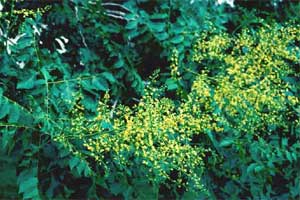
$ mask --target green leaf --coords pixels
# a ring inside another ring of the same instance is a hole
[[[130,13],[128,14],[124,17],[128,20],[135,20],[137,16],[134,14]]]
[[[288,138],[284,137],[283,137],[281,141],[282,146],[284,147],[288,146]]]
[[[178,35],[174,37],[169,41],[174,44],[178,44],[182,42],[183,42],[184,38],[184,36],[180,35]]]
[[[131,29],[136,29],[138,25],[138,21],[136,20],[132,20],[130,21],[126,24],[125,28],[130,30]]]
[[[20,117],[20,110],[16,105],[12,105],[11,107],[10,105],[10,110],[8,120],[9,123],[16,123]]]
[[[25,193],[25,194],[30,192],[35,189],[36,189],[38,182],[38,181],[37,177],[29,177],[28,179],[24,180],[21,182],[20,181],[19,193]]]
[[[226,138],[222,140],[219,145],[221,147],[226,147],[234,143],[234,140],[231,138]]]
[[[165,23],[158,22],[154,23],[156,22],[151,22],[148,24],[150,28],[157,32],[160,32],[164,31],[165,25]]]
[[[155,36],[158,40],[162,41],[167,39],[169,36],[166,32],[161,32],[163,33],[159,33],[155,34]]]
[[[250,175],[250,174],[255,168],[256,167],[259,165],[257,163],[253,163],[251,164],[247,167],[247,174]]]
[[[178,26],[173,26],[171,30],[174,31],[172,32],[176,34],[176,35],[180,34],[184,31],[184,27],[182,26],[180,26],[176,25]]]
[[[96,85],[93,85],[91,80],[84,80],[82,81],[81,82],[82,88],[85,90],[91,92],[89,93],[94,93],[94,91],[92,91],[96,89],[95,86]]]
[[[289,151],[285,151],[286,156],[288,160],[288,161],[292,162],[293,160],[291,153]]]
[[[85,65],[89,64],[89,63],[97,61],[98,57],[97,56],[94,52],[87,48],[80,48],[79,50],[80,58],[81,62]]]
[[[86,165],[84,169],[84,176],[86,177],[90,176],[92,171],[91,171],[90,167],[86,164]]]
[[[94,111],[96,110],[98,104],[97,99],[93,98],[88,95],[84,95],[84,97],[81,101],[85,108],[89,110]]]
[[[73,83],[71,82],[67,82],[63,84],[62,83],[59,87],[59,91],[58,89],[57,91],[55,87],[52,88],[53,95],[55,93],[57,93],[57,95],[60,95],[63,99],[68,100],[72,100],[73,98],[73,94],[75,93],[76,89],[75,90],[76,85],[73,81]]]
[[[140,35],[142,33],[140,31],[136,30],[132,30],[128,32],[127,35],[130,40]]]
[[[37,187],[36,187],[31,190],[32,191],[26,192],[24,193],[23,196],[24,199],[40,199],[39,196],[39,192]]]
[[[108,85],[106,80],[99,77],[94,77],[92,80],[92,84],[93,86],[96,90],[107,91],[108,89]]]
[[[101,124],[101,128],[105,129],[112,130],[113,128],[112,124],[110,122],[102,121],[101,122],[100,126]]]
[[[0,136],[1,146],[2,150],[6,150],[7,147],[13,147],[14,142],[13,138],[14,140],[14,136],[16,131],[15,130],[11,130],[5,129],[7,130],[1,130],[2,134],[1,138]]]
[[[46,80],[49,80],[51,77],[49,73],[45,67],[45,65],[41,70],[41,71],[43,75]]]
[[[104,72],[100,74],[107,79],[110,83],[115,83],[116,81],[115,77],[109,72]]]
[[[76,169],[79,175],[81,175],[81,173],[85,171],[86,165],[87,164],[82,161],[80,161],[78,165],[77,164]]]
[[[134,80],[131,85],[132,88],[136,88],[138,85],[138,81],[136,80]]]
[[[31,77],[22,81],[18,82],[17,87],[17,89],[31,89],[35,86],[34,82],[35,84],[36,75],[32,75]]]
[[[117,60],[118,61],[114,63],[114,68],[120,68],[124,66],[124,62],[122,58],[120,58]]]
[[[152,15],[151,14],[150,19],[157,19],[155,20],[160,19],[164,19],[168,18],[168,14],[164,13],[156,13]]]
[[[170,90],[168,91],[172,90],[176,90],[178,87],[178,86],[175,80],[174,80],[170,78],[166,80],[167,90]]]
[[[72,157],[72,158],[69,162],[69,166],[71,170],[77,165],[79,164],[80,160],[80,159],[76,157]]]
[[[10,110],[10,106],[7,100],[2,100],[2,102],[0,102],[0,119],[4,118],[9,112]]]
[[[264,166],[260,165],[259,165],[255,167],[254,170],[255,172],[259,172],[263,170],[264,168]]]

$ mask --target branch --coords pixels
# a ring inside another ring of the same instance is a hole
[[[124,17],[112,14],[106,13],[104,14],[113,18],[121,19],[122,20],[126,20]]]
[[[100,5],[105,6],[116,6],[121,8],[129,12],[131,11],[126,7],[120,4],[115,3],[111,3],[107,2],[109,3],[103,3]]]
[[[112,119],[113,118],[113,114],[115,110],[118,100],[119,99],[116,99],[113,104],[112,109],[110,113],[110,118]]]

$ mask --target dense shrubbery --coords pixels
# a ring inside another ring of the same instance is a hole
[[[84,198],[107,199],[115,198],[136,199],[244,199],[248,198],[271,199],[299,199],[300,122],[299,84],[300,74],[299,68],[300,50],[299,4],[276,1],[263,4],[258,0],[255,10],[249,10],[250,1],[237,1],[234,8],[224,4],[218,5],[213,1],[150,1],[144,0],[111,2],[74,0],[54,3],[17,1],[1,1],[0,56],[2,66],[0,70],[0,128],[1,154],[7,154],[2,160],[3,178],[10,181],[0,183],[0,187],[9,188],[3,198],[18,198],[10,184],[17,178],[18,192],[24,198],[67,198],[80,199]],[[17,177],[11,176],[13,167],[16,167]]]
[[[162,90],[151,89],[133,109],[122,106],[110,107],[104,102],[100,102],[97,116],[91,119],[84,117],[84,108],[77,105],[74,106],[72,123],[67,130],[57,137],[57,141],[70,145],[71,149],[87,160],[92,157],[103,172],[103,187],[114,193],[133,198],[135,194],[140,198],[138,190],[150,200],[164,194],[158,189],[168,183],[171,194],[195,198],[203,197],[230,198],[244,198],[249,195],[258,198],[295,198],[299,195],[298,188],[299,184],[297,168],[300,150],[299,136],[299,89],[296,82],[290,81],[298,76],[299,47],[294,44],[300,39],[299,27],[295,25],[280,26],[275,24],[259,28],[253,35],[247,29],[234,38],[224,34],[203,33],[194,45],[192,59],[204,67],[196,77],[190,94],[177,107],[170,99],[162,98]],[[82,149],[78,151],[78,146],[71,141],[75,138],[82,142]],[[116,191],[116,183],[111,181],[118,173],[120,185]],[[147,193],[138,189],[141,185],[139,179],[144,180]],[[209,180],[206,184],[203,179]]]

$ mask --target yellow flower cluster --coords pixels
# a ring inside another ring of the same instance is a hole
[[[90,152],[90,154],[102,167],[107,168],[111,161],[115,163],[121,168],[124,168],[130,171],[134,168],[140,168],[147,169],[146,173],[149,181],[158,184],[168,180],[176,184],[178,187],[191,188],[195,190],[203,190],[203,186],[201,183],[201,174],[203,170],[203,165],[204,149],[200,146],[192,146],[191,143],[194,130],[199,125],[199,121],[190,117],[188,113],[182,110],[177,114],[174,102],[166,98],[159,99],[153,98],[153,93],[155,89],[149,90],[144,97],[135,107],[131,108],[121,105],[116,108],[116,115],[113,119],[109,114],[111,110],[107,105],[107,100],[99,103],[98,114],[92,119],[84,119],[84,110],[79,106],[74,106],[73,119],[71,123],[70,132],[83,142],[84,147]],[[177,171],[178,175],[177,179],[172,179],[169,174],[173,171]],[[104,124],[111,124],[111,129],[102,125]]]
[[[175,79],[175,80],[179,80],[181,77],[180,78],[180,73],[178,69],[179,65],[178,51],[175,49],[174,48],[171,56],[171,66],[170,64],[171,72],[171,77]]]
[[[285,128],[284,120],[287,116],[285,111],[292,107],[299,105],[299,98],[287,94],[292,90],[292,86],[288,83],[283,81],[284,77],[297,74],[297,70],[293,69],[299,62],[300,48],[294,44],[299,41],[300,31],[299,26],[278,27],[278,25],[266,25],[253,34],[248,30],[243,31],[236,38],[232,39],[225,35],[213,36],[208,40],[206,34],[195,43],[193,61],[206,65],[205,60],[215,60],[218,64],[219,68],[225,69],[225,73],[218,73],[218,75],[213,77],[208,77],[204,74],[199,75],[197,80],[194,83],[193,90],[196,94],[192,98],[198,98],[202,105],[204,104],[205,111],[208,115],[213,110],[220,110],[216,124],[223,124],[227,121],[233,128],[250,133],[262,131],[267,125],[274,125]],[[213,95],[207,95],[209,91],[213,91]],[[205,66],[205,70],[210,71],[209,67]],[[218,129],[222,127],[213,127],[213,129]],[[223,122],[218,122],[219,119]]]
[[[37,8],[36,10],[32,9],[25,9],[17,10],[13,10],[13,14],[23,16],[24,18],[31,17],[35,17],[37,13],[41,14],[41,15],[45,13],[51,9],[53,7],[50,5],[48,5],[42,8]]]
[[[198,40],[195,44],[193,48],[194,49],[196,53],[194,54],[192,59],[197,62],[199,62],[203,60],[208,58],[211,59],[223,59],[226,55],[227,54],[223,51],[226,49],[231,45],[231,40],[228,34],[224,33],[219,34],[215,35],[210,35],[213,33],[207,32],[206,32],[201,35],[201,39]],[[200,51],[202,53],[201,54],[196,52]]]
[[[73,118],[70,129],[71,133],[83,141],[83,145],[93,158],[105,169],[109,169],[110,163],[115,163],[120,170],[130,171],[129,176],[137,177],[139,173],[145,174],[149,181],[155,184],[159,184],[166,181],[170,181],[181,187],[188,189],[203,190],[201,183],[201,175],[204,168],[204,158],[207,151],[214,153],[209,149],[205,149],[204,143],[194,141],[195,136],[205,136],[208,130],[221,134],[228,129],[255,135],[269,133],[268,129],[269,125],[281,127],[283,131],[289,127],[284,123],[289,117],[289,111],[294,107],[299,106],[299,98],[288,93],[292,90],[292,85],[283,81],[283,77],[298,73],[289,62],[299,62],[299,48],[293,46],[295,40],[300,40],[300,27],[281,27],[277,28],[271,27],[262,27],[257,33],[253,34],[246,30],[234,39],[225,34],[213,35],[203,34],[204,38],[200,38],[194,48],[194,61],[204,65],[206,60],[217,59],[219,68],[224,68],[223,73],[211,73],[209,66],[204,69],[197,77],[193,84],[192,91],[181,105],[176,106],[172,100],[165,98],[158,99],[153,88],[146,91],[144,96],[137,105],[131,108],[123,105],[112,108],[108,106],[109,94],[105,96],[104,101],[99,103],[97,116],[91,119],[85,118],[82,106],[74,107]],[[174,55],[172,69],[175,72],[178,65],[176,56]],[[178,175],[175,179],[170,177],[171,171],[176,171]],[[140,173],[135,170],[147,170]],[[110,115],[113,108],[115,115]]]

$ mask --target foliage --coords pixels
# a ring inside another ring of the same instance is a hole
[[[216,198],[235,198],[242,199],[250,195],[254,198],[266,199],[273,198],[299,198],[298,186],[299,188],[299,173],[297,169],[299,164],[299,132],[299,51],[299,41],[300,37],[298,25],[293,24],[283,25],[274,24],[270,25],[265,25],[253,32],[245,29],[237,37],[233,38],[226,34],[216,35],[212,33],[203,33],[194,46],[195,53],[192,59],[204,67],[203,73],[198,77],[193,86],[196,91],[191,98],[197,113],[204,113],[212,118],[208,124],[216,125],[210,131],[208,135],[223,161],[216,165],[205,168],[213,175],[212,180],[218,180],[222,182],[222,188],[217,182],[214,187]]]
[[[169,197],[173,198],[181,194],[186,190],[196,194],[200,192],[204,193],[205,191],[201,182],[201,175],[203,171],[203,163],[202,158],[206,150],[200,146],[190,146],[192,134],[191,126],[197,126],[196,121],[188,126],[186,125],[184,119],[189,115],[181,114],[177,114],[173,102],[169,99],[164,98],[158,99],[159,91],[154,89],[148,90],[140,103],[132,108],[121,105],[113,109],[107,105],[108,95],[105,96],[104,102],[100,102],[98,108],[98,114],[92,118],[86,118],[84,115],[84,108],[76,103],[71,112],[71,124],[65,129],[63,133],[55,137],[54,140],[68,145],[76,155],[80,155],[81,160],[87,160],[91,157],[96,167],[94,167],[95,173],[93,173],[101,182],[96,183],[98,187],[106,188],[113,195],[120,195],[126,199],[139,198],[156,199],[160,196],[166,198],[166,192],[162,193],[163,186],[167,187],[163,190],[170,190]],[[70,164],[70,169],[74,168],[77,164],[73,164],[71,159]]]
[[[186,93],[192,85],[193,77],[190,72],[183,71],[183,79],[178,82],[174,81],[170,75],[170,69],[160,66],[166,62],[171,63],[171,58],[174,53],[175,48],[179,64],[187,61],[186,55],[191,54],[191,50],[194,39],[198,36],[201,31],[210,29],[215,26],[217,30],[225,30],[225,23],[229,21],[231,15],[225,12],[225,5],[216,5],[214,1],[192,1],[188,3],[185,1],[176,0],[166,1],[159,1],[155,4],[151,1],[129,1],[125,4],[131,11],[131,13],[125,16],[127,23],[125,27],[127,31],[127,37],[141,53],[140,55],[146,64],[147,64],[151,58],[151,66],[146,66],[142,68],[147,69],[149,68],[158,69],[163,73],[157,82],[166,84],[168,87],[168,91],[172,92],[177,88],[181,88],[180,94],[186,95]],[[142,74],[150,75],[148,71],[142,71]],[[157,58],[165,62],[156,62]],[[197,67],[190,65],[188,66],[194,69]],[[148,43],[152,44],[153,43],[157,45],[153,46]]]
[[[1,165],[4,169],[3,178],[10,175],[8,192],[16,190],[12,183],[17,181],[19,197],[24,199],[83,198],[101,199],[120,198],[174,199],[215,198],[298,198],[299,175],[297,171],[299,164],[299,56],[299,5],[279,2],[277,13],[270,3],[250,11],[244,7],[243,1],[235,1],[235,9],[225,4],[218,5],[213,1],[158,1],[146,0],[109,2],[105,1],[64,0],[50,4],[45,1],[0,0],[0,123]],[[5,196],[6,189],[2,189],[3,181],[0,185],[3,198],[15,198],[17,194],[9,197]],[[148,78],[154,71],[155,78]],[[281,23],[287,19],[292,19],[287,23]],[[17,173],[13,176],[14,167]]]
[[[224,33],[218,34],[206,32],[199,37],[193,48],[193,61],[203,65],[203,70],[199,73],[187,98],[178,107],[169,99],[161,98],[162,90],[150,89],[137,105],[131,108],[121,105],[115,108],[107,106],[108,97],[99,104],[97,116],[90,118],[84,117],[84,108],[77,104],[72,108],[71,126],[54,139],[66,144],[85,161],[91,157],[96,164],[102,178],[101,186],[115,195],[120,195],[125,198],[142,198],[137,191],[142,185],[134,183],[144,177],[143,187],[151,188],[144,198],[154,199],[163,195],[163,186],[168,184],[171,189],[169,198],[182,197],[202,198],[207,197],[222,198],[275,198],[298,197],[299,175],[297,169],[300,151],[299,134],[299,85],[296,81],[299,77],[298,63],[300,50],[296,42],[300,37],[299,28],[294,24],[283,25],[274,24],[261,27],[254,33],[245,30],[235,38]],[[115,185],[116,178],[122,185]],[[281,183],[287,183],[284,187]]]

